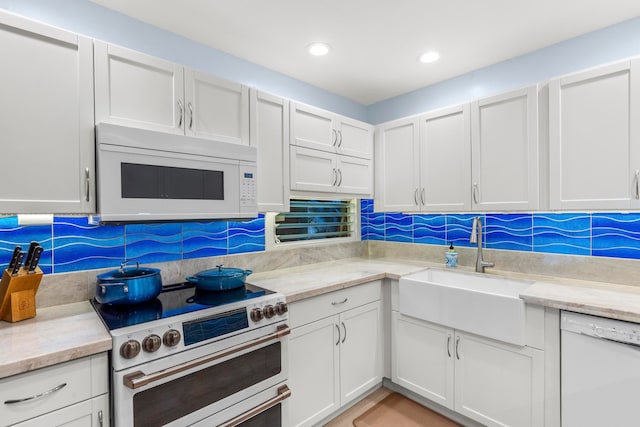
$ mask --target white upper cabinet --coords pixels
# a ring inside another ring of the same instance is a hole
[[[95,40],[95,85],[96,123],[104,122],[164,132],[189,135],[226,142],[249,145],[249,95],[247,87],[188,69],[165,60]]]
[[[552,80],[549,87],[550,209],[626,209],[639,207],[640,143],[640,89],[637,84],[640,78],[640,60],[634,59]]]
[[[185,69],[185,128],[188,135],[237,144],[248,144],[249,138],[249,105],[248,88],[243,85],[231,82],[196,71]]]
[[[529,87],[476,101],[471,104],[472,178],[472,210],[490,211],[501,210],[536,210],[539,204],[538,119],[537,84]]]
[[[95,186],[93,112],[93,78],[92,43],[90,39],[25,19],[8,13],[0,12],[0,55],[2,62],[0,69],[0,122],[3,161],[0,170],[0,180],[3,184],[0,196],[0,213],[90,213],[95,211]]]
[[[344,117],[307,105],[291,102],[291,111],[290,162],[291,166],[290,187],[292,191],[335,193],[358,196],[370,196],[373,192],[373,127],[368,124]]]
[[[471,188],[469,184],[471,179],[471,158],[469,104],[436,111],[420,116],[420,140],[421,176],[420,195],[419,199],[422,211],[444,212],[457,211],[467,211],[471,209]]]
[[[401,119],[378,126],[376,130],[375,147],[375,158],[376,166],[374,207],[376,211],[405,212],[419,210],[420,157],[419,144],[419,120],[416,116],[412,118]]]
[[[257,169],[258,179],[258,211],[263,212],[284,212],[289,211],[289,197],[290,193],[289,178],[289,101],[252,89],[250,93],[251,127],[251,145],[257,147],[258,153]]]
[[[470,176],[471,170],[469,105],[462,105],[432,112],[416,117],[394,121],[380,126],[377,131],[376,144],[376,188],[375,211],[428,212],[467,211],[471,209],[470,200]]]
[[[292,131],[291,140],[292,145],[324,151],[333,152],[344,155],[368,159],[372,159],[373,149],[373,127],[369,124],[345,117],[323,110],[303,104],[291,102],[291,127]]]

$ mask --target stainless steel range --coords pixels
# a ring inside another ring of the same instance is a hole
[[[112,419],[116,427],[127,426],[246,425],[271,427],[283,425],[287,412],[287,402],[290,392],[286,384],[287,377],[288,309],[283,295],[250,285],[229,291],[202,292],[189,283],[166,287],[156,299],[142,304],[120,307],[91,302],[113,336],[112,364]]]

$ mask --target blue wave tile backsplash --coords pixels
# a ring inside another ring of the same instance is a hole
[[[398,241],[419,244],[448,245],[450,241],[456,246],[475,246],[469,242],[473,217],[478,215],[482,218],[484,247],[494,249],[587,256],[640,259],[640,213],[516,213],[506,214],[490,213],[468,214],[421,214],[375,213],[369,209],[373,202],[365,198],[360,205],[368,208],[361,213],[363,223],[367,232],[362,234],[362,240]],[[403,225],[410,221],[414,224],[411,228]]]
[[[19,245],[26,249],[31,241],[38,241],[44,248],[39,267],[47,274],[116,267],[125,259],[147,264],[151,263],[253,252],[265,251],[265,217],[261,215],[256,219],[244,221],[225,221],[112,225],[97,226],[88,224],[86,217],[55,217],[52,225],[19,226],[15,216],[0,217],[0,266],[7,265],[14,246]],[[456,246],[473,246],[469,241],[473,217],[479,215],[483,221],[484,245],[488,248],[529,252],[636,259],[640,259],[640,213],[606,213],[428,214],[374,213],[373,199],[362,199],[360,203],[361,213],[361,240],[388,241],[448,246],[451,241]]]

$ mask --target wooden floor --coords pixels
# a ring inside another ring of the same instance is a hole
[[[377,403],[389,395],[392,391],[386,388],[382,387],[362,399],[362,400],[346,411],[326,424],[325,427],[353,427],[353,420],[372,407]]]

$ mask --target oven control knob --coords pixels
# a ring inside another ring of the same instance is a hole
[[[275,310],[277,314],[281,316],[288,312],[288,307],[286,303],[282,302],[278,302],[275,306]]]
[[[259,308],[253,308],[250,313],[250,317],[252,321],[257,322],[263,319],[263,313],[261,309]]]
[[[275,310],[274,306],[270,305],[267,305],[263,307],[262,311],[265,318],[268,319],[272,318],[275,314]]]
[[[172,329],[168,331],[163,335],[163,342],[166,346],[171,347],[173,347],[180,343],[181,337],[181,336],[180,332],[174,329]]]
[[[122,344],[120,351],[121,356],[126,359],[131,359],[135,357],[140,353],[141,347],[140,343],[138,341],[131,339]]]
[[[157,335],[153,334],[146,337],[142,342],[142,348],[147,352],[151,353],[156,351],[160,348],[162,343],[162,339]]]

